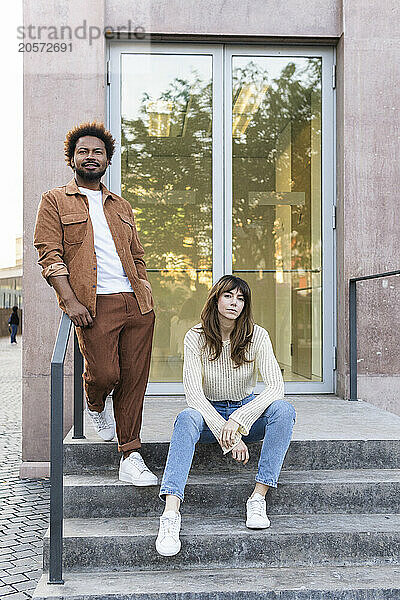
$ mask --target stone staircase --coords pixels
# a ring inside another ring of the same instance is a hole
[[[182,510],[182,550],[176,557],[159,557],[154,547],[162,505],[158,497],[158,488],[137,488],[117,480],[118,458],[115,443],[102,443],[87,426],[87,440],[72,440],[70,433],[65,440],[64,535],[64,586],[48,585],[46,572],[37,586],[34,599],[106,600],[400,600],[400,418],[363,403],[347,403],[336,398],[294,399],[298,417],[295,434],[286,457],[278,489],[269,491],[267,498],[271,527],[267,530],[249,530],[244,526],[245,502],[253,486],[260,444],[250,445],[251,459],[246,467],[224,457],[216,445],[204,445],[197,448]],[[148,440],[143,446],[143,455],[150,468],[160,476],[165,463],[173,417],[184,404],[177,402],[163,405],[161,422],[169,424],[162,433],[154,418],[157,403],[147,406]],[[48,534],[44,542],[44,571],[48,566]]]

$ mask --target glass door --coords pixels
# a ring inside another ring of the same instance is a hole
[[[222,47],[188,47],[152,44],[146,47],[113,46],[111,56],[111,130],[117,138],[120,151],[113,162],[110,186],[132,204],[140,238],[145,250],[145,259],[156,305],[156,321],[149,384],[149,393],[182,393],[183,338],[187,330],[198,322],[201,310],[214,279],[223,273],[223,251],[222,134],[223,129],[222,106]]]
[[[286,390],[296,393],[333,391],[334,348],[333,333],[334,316],[332,207],[334,197],[333,174],[334,163],[333,146],[333,99],[332,79],[333,51],[302,48],[289,50],[231,46],[225,51],[226,211],[226,256],[225,269],[247,280],[253,291],[255,321],[268,330],[284,377]]]
[[[109,125],[119,144],[111,171],[110,187],[132,203],[156,303],[156,325],[148,394],[182,393],[182,358],[184,333],[198,321],[209,288],[222,274],[232,272],[247,280],[253,290],[255,320],[269,331],[288,391],[298,393],[333,391],[333,232],[331,226],[333,191],[333,92],[329,79],[333,62],[333,51],[313,48],[284,49],[249,46],[166,44],[116,44],[110,47],[111,75]]]

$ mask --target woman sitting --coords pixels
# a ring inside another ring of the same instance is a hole
[[[246,504],[247,513],[246,526],[253,529],[267,528],[270,524],[266,511],[265,495],[269,487],[277,487],[277,481],[290,440],[295,419],[295,410],[291,404],[283,400],[284,388],[281,371],[276,360],[267,331],[253,322],[250,287],[243,279],[230,275],[224,275],[212,288],[201,314],[201,322],[186,333],[184,341],[184,357],[183,382],[188,407],[177,416],[160,490],[160,497],[166,501],[165,510],[160,519],[160,527],[156,543],[157,552],[164,556],[172,556],[178,553],[181,547],[179,536],[181,520],[179,510],[197,442],[204,443],[218,442],[224,454],[231,452],[234,459],[245,464],[249,461],[248,442],[263,440],[254,489]],[[257,379],[258,369],[266,385],[265,390],[256,397],[253,392]]]

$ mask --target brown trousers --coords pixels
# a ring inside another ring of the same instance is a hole
[[[113,390],[113,403],[118,441],[118,449],[126,456],[132,451],[141,447],[140,434],[144,396],[148,379],[155,316],[153,311],[141,315],[135,294],[122,292],[108,295],[97,295],[96,314],[92,327],[76,328],[80,348],[85,360],[84,384],[89,410],[103,412],[107,395]]]

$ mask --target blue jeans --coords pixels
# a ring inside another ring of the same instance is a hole
[[[16,324],[11,324],[11,343],[15,343],[16,341],[16,335],[18,327]]]
[[[295,410],[291,404],[283,400],[277,400],[271,404],[255,422],[251,428],[249,435],[241,437],[245,443],[264,440],[262,447],[258,465],[258,470],[255,481],[273,487],[277,487],[277,482],[286,452],[289,446],[296,415]],[[184,501],[184,491],[194,454],[196,443],[211,443],[216,442],[214,435],[206,424],[200,412],[192,408],[187,408],[177,415],[171,440],[166,464],[160,489],[160,498],[167,494],[176,496]],[[249,402],[254,398],[254,393],[239,402],[221,401],[212,404],[226,421],[232,413],[240,406]]]

